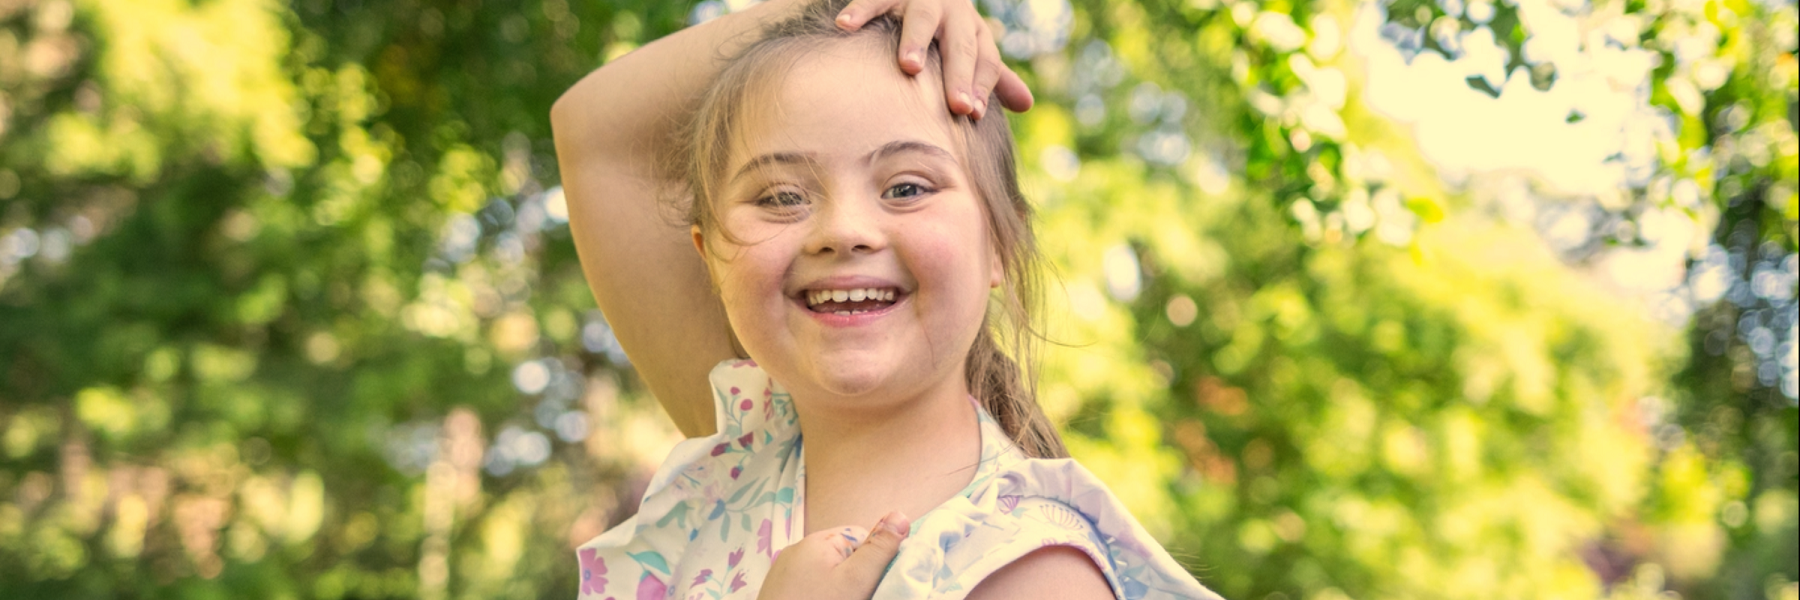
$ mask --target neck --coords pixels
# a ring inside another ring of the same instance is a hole
[[[927,389],[916,397],[875,404],[884,408],[848,410],[840,407],[870,403],[829,401],[811,402],[795,397],[806,448],[806,532],[849,525],[871,527],[881,515],[896,509],[915,519],[961,491],[972,479],[980,459],[980,425],[960,372],[943,384]]]

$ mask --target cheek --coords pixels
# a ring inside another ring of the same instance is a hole
[[[984,231],[977,228],[947,227],[930,232],[931,239],[911,246],[914,250],[912,260],[916,273],[921,279],[939,282],[943,289],[953,295],[951,299],[957,306],[974,305],[976,313],[985,310],[990,277],[990,254]]]
[[[779,296],[781,268],[771,266],[770,258],[753,247],[722,244],[717,248],[718,256],[708,261],[721,300],[729,310],[759,305],[772,295]]]

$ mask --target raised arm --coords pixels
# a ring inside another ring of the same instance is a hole
[[[797,0],[775,0],[671,34],[607,64],[582,79],[554,104],[551,118],[575,244],[595,299],[639,374],[686,437],[713,434],[715,425],[707,374],[713,365],[733,356],[726,318],[686,227],[671,220],[658,199],[681,190],[680,184],[661,178],[655,161],[677,143],[676,130],[691,113],[704,86],[724,67],[721,60],[752,40],[763,23],[791,14]]]

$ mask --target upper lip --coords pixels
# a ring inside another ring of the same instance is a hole
[[[877,277],[857,275],[837,275],[816,279],[808,282],[793,290],[790,295],[799,299],[806,291],[823,290],[844,290],[873,288],[882,289],[894,289],[901,293],[908,291],[900,284],[887,279]]]

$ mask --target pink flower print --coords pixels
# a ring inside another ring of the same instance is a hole
[[[740,402],[739,407],[740,411],[749,411],[754,405],[751,399],[745,399]]]
[[[770,556],[772,548],[772,521],[764,518],[758,530],[757,546],[756,550]]]
[[[742,471],[741,466],[734,466],[731,470],[729,474],[732,479],[737,479],[740,475]]]
[[[735,592],[747,586],[747,583],[744,579],[744,573],[741,571],[736,573],[731,582],[729,592]]]
[[[734,386],[729,389],[730,395],[734,397],[740,395],[740,389]]]
[[[748,449],[755,438],[755,432],[751,432],[739,437],[737,440],[741,447]]]
[[[694,579],[691,586],[698,586],[711,578],[713,571],[710,569],[703,569]]]
[[[597,554],[597,549],[583,549],[578,552],[578,561],[582,571],[580,593],[585,594],[596,594],[603,593],[608,581],[604,576],[607,572],[604,559]]]
[[[740,563],[742,558],[744,555],[744,549],[740,547],[739,549],[728,554],[728,569],[734,569]]]
[[[716,503],[721,505],[726,497],[726,492],[730,491],[726,486],[726,482],[714,479],[708,481],[696,491],[696,497],[701,500],[700,506],[712,505]]]
[[[637,600],[664,600],[668,594],[668,588],[665,582],[646,571],[638,586],[636,596]]]
[[[710,455],[715,457],[724,454],[728,450],[729,444],[727,443],[722,443],[715,446],[711,451]]]
[[[1022,497],[1018,495],[1001,495],[998,499],[1002,511],[1009,514],[1013,512],[1018,503]]]

